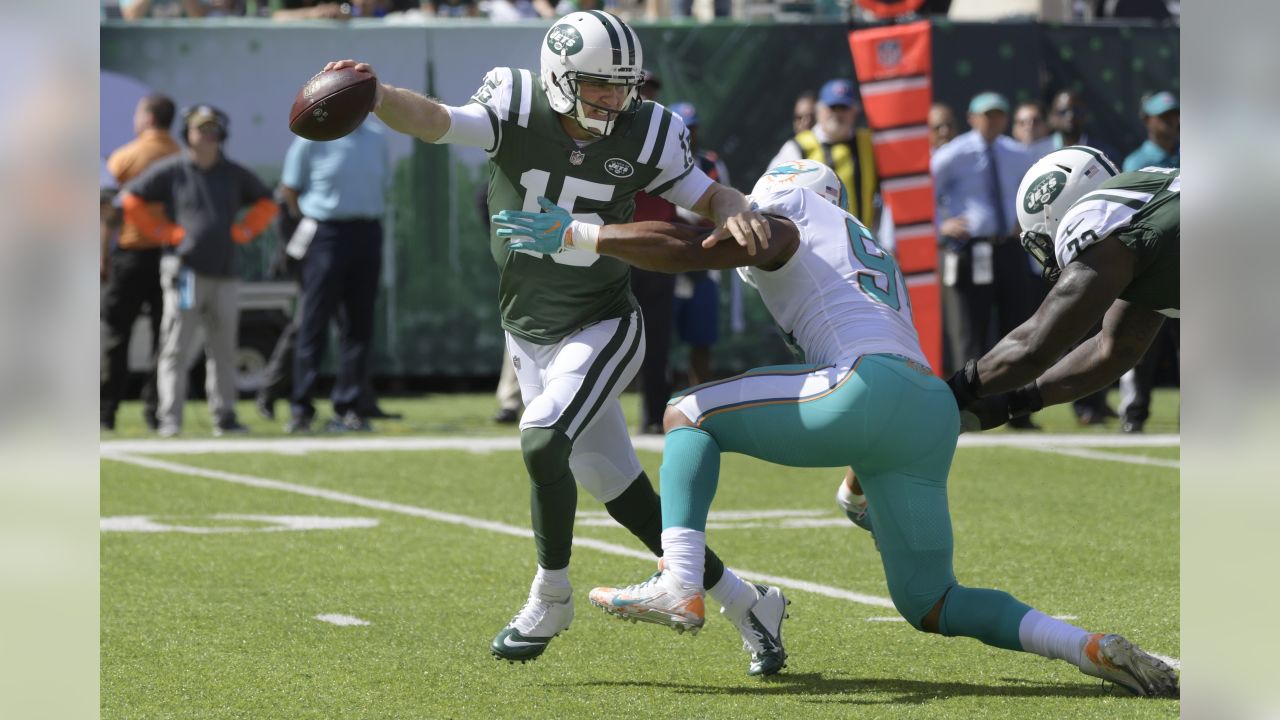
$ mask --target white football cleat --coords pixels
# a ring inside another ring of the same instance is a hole
[[[571,594],[565,601],[555,602],[544,599],[532,591],[526,603],[510,622],[491,642],[491,654],[500,659],[523,662],[535,659],[544,652],[551,639],[568,628],[574,616],[574,610]]]
[[[748,676],[764,676],[776,674],[785,667],[787,655],[783,646],[781,628],[783,620],[787,618],[786,607],[791,603],[778,588],[754,583],[757,599],[749,611],[739,619],[735,619],[722,607],[721,614],[735,625],[743,639],[743,647],[752,655],[748,670]]]
[[[1169,665],[1137,647],[1120,635],[1096,633],[1088,636],[1085,640],[1081,656],[1080,670],[1085,674],[1111,682],[1124,687],[1136,695],[1148,697],[1180,697],[1179,676]]]

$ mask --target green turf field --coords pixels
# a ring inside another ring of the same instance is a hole
[[[602,506],[580,492],[578,537],[606,544],[576,549],[573,570],[578,612],[572,627],[535,663],[510,665],[488,656],[487,643],[522,603],[535,567],[528,527],[528,485],[518,451],[406,450],[310,452],[228,452],[235,444],[213,440],[199,452],[163,442],[127,450],[105,444],[101,478],[101,693],[103,718],[794,718],[859,717],[1106,718],[1177,717],[1179,702],[1135,699],[1060,662],[988,648],[973,640],[923,635],[895,618],[871,538],[842,519],[832,501],[840,472],[779,468],[738,456],[726,456],[714,511],[773,512],[769,517],[721,518],[708,539],[732,567],[776,577],[794,603],[783,633],[791,658],[784,674],[763,681],[745,676],[747,656],[733,627],[713,616],[697,638],[609,618],[585,601],[592,585],[639,582],[654,569],[627,532],[602,519]],[[1076,434],[1100,444],[1057,448],[961,447],[950,478],[957,574],[965,585],[999,587],[1052,615],[1070,616],[1087,629],[1121,632],[1153,653],[1179,659],[1178,446],[1104,447],[1118,433],[1113,425]],[[490,425],[491,397],[460,395],[382,402],[407,414],[405,422],[379,424],[380,437],[513,438],[515,431]],[[1176,432],[1178,394],[1164,391],[1155,398],[1149,432]],[[279,517],[359,520],[358,528],[284,530]],[[102,439],[144,437],[137,406],[120,411],[121,430]],[[1068,410],[1054,407],[1038,418],[1052,432],[1075,431]],[[189,406],[187,440],[208,438],[202,406]],[[252,437],[279,435],[278,426],[254,420]],[[315,618],[343,614],[368,624],[343,626]],[[655,479],[660,456],[642,450],[640,458]],[[816,583],[820,593],[788,587],[785,581]]]

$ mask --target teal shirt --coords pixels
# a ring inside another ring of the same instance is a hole
[[[1180,147],[1174,149],[1172,153],[1167,152],[1149,138],[1136,150],[1125,158],[1122,168],[1123,172],[1134,172],[1146,167],[1153,167],[1180,168]]]
[[[384,127],[371,118],[350,134],[334,141],[319,142],[296,137],[286,154],[281,181],[284,185],[299,192],[299,206],[304,216],[321,221],[333,221],[380,218],[384,215],[385,198],[390,186],[391,176],[388,144]]]

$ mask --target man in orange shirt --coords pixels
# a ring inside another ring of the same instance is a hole
[[[133,325],[145,305],[149,316],[151,329],[151,351],[147,377],[142,392],[144,419],[150,429],[156,429],[157,392],[154,360],[159,346],[162,297],[160,282],[161,244],[142,235],[134,223],[126,221],[120,231],[118,242],[101,258],[105,283],[101,299],[101,319],[104,329],[104,358],[100,388],[100,422],[103,429],[114,430],[117,410],[126,392],[128,377],[128,347]],[[107,168],[119,186],[124,186],[158,160],[178,152],[181,148],[169,132],[175,115],[175,103],[167,96],[155,94],[145,97],[138,103],[134,119],[135,139],[114,151],[108,159]],[[157,203],[147,210],[153,214],[162,212],[161,204]]]

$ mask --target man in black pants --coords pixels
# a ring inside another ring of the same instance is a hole
[[[103,371],[100,389],[100,424],[103,429],[114,430],[117,410],[125,395],[128,378],[128,347],[133,325],[145,306],[149,315],[152,347],[146,382],[143,387],[144,420],[150,429],[157,429],[157,394],[154,361],[160,345],[160,324],[162,312],[162,297],[160,281],[161,244],[142,235],[134,224],[125,221],[114,247],[104,249],[102,268],[105,284],[101,300],[101,320],[105,330]],[[161,95],[151,95],[139,101],[133,122],[137,138],[113,152],[107,162],[107,168],[120,187],[129,182],[158,160],[176,153],[181,149],[169,132],[176,113],[173,100]],[[157,207],[148,207],[150,213],[160,212]]]
[[[302,292],[290,403],[292,417],[286,428],[291,433],[309,432],[314,419],[313,395],[331,320],[341,316],[337,378],[331,395],[335,416],[326,429],[338,432],[371,430],[360,401],[369,371],[383,240],[381,220],[389,178],[389,154],[383,126],[372,118],[351,134],[336,141],[319,143],[299,138],[295,140],[286,157],[281,192],[293,215],[303,217],[289,241],[291,256],[302,257]]]

